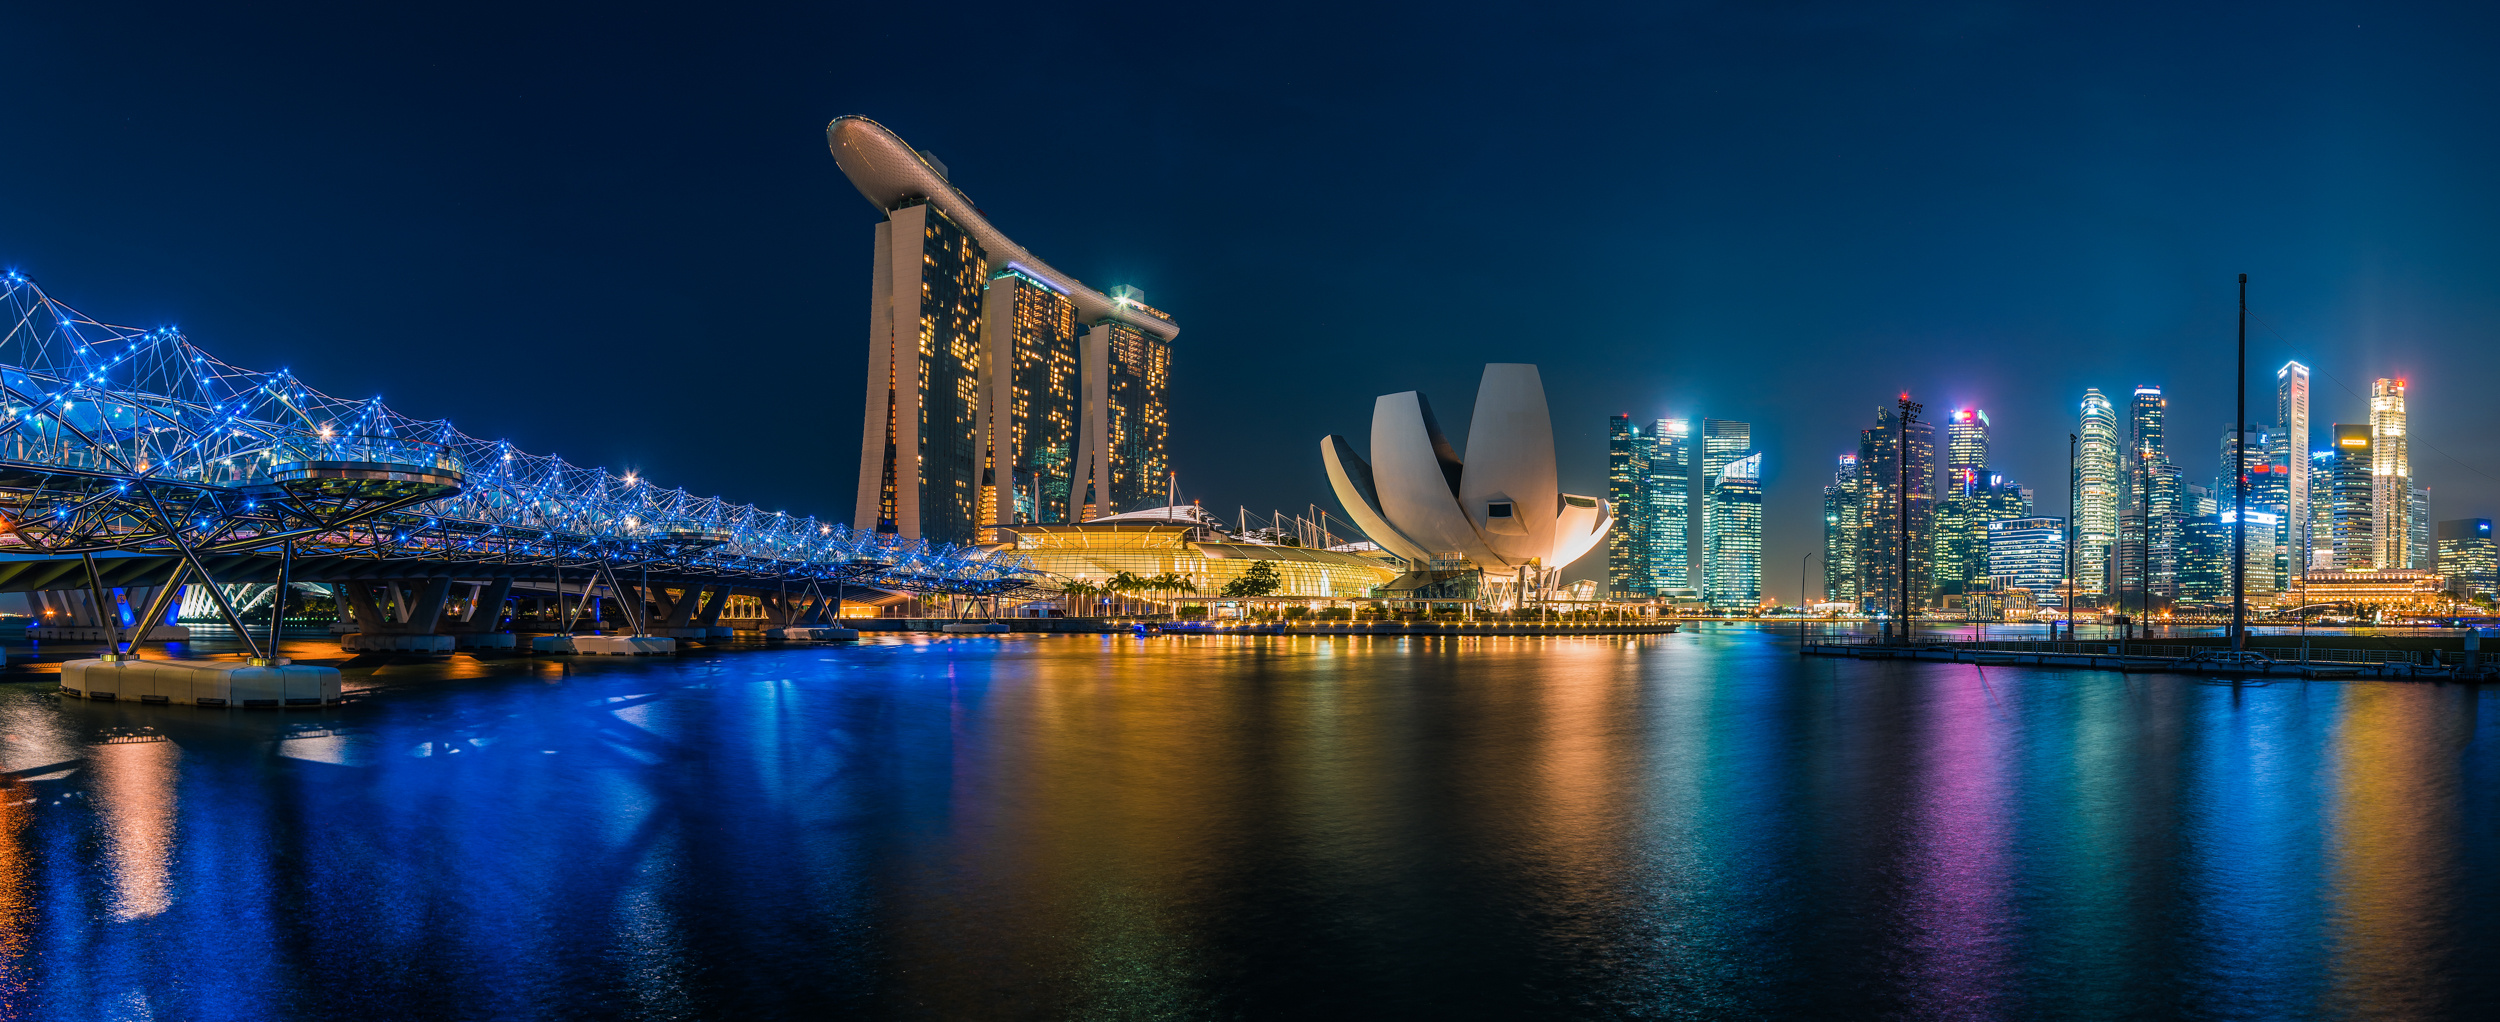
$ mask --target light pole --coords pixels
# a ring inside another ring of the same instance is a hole
[[[2074,622],[2074,590],[2076,523],[2078,517],[2079,501],[2078,435],[2070,432],[2070,512],[2067,519],[2063,546],[2065,557],[2066,595],[2063,608],[2068,642],[2076,641]]]
[[[2232,630],[2232,648],[2235,653],[2245,649],[2245,564],[2246,500],[2248,481],[2245,461],[2246,419],[2246,359],[2245,340],[2247,275],[2243,272],[2239,277],[2238,372],[2236,383],[2237,403],[2234,452],[2235,468],[2235,513],[2233,533],[2234,551],[2233,575],[2234,611]]]
[[[1811,550],[1801,559],[1799,621],[1799,631],[1800,651],[1803,652],[1806,639],[1807,590],[1808,568],[1814,558],[1822,553],[1820,549]]]

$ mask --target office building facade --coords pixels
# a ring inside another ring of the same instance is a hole
[[[2500,599],[2500,550],[2496,550],[2491,519],[2474,518],[2442,522],[2437,525],[2438,570],[2450,592],[2462,598],[2489,604]]]
[[[1986,525],[1987,577],[1998,592],[2016,588],[2032,593],[2035,607],[2063,607],[2065,601],[2067,522],[2064,518],[2026,516],[1994,520]]]
[[[2414,566],[2411,520],[2412,490],[2404,381],[2384,378],[2374,381],[2371,394],[2369,426],[2372,461],[2372,515],[2373,559],[2377,567],[2402,569]]]
[[[2375,536],[2377,517],[2376,457],[2373,448],[2373,429],[2366,424],[2333,424],[2333,441],[2327,473],[2330,483],[2328,502],[2331,568],[2347,571],[2381,568],[2376,559],[2380,552]]]
[[[1759,469],[1751,484],[1751,496],[1724,505],[1740,518],[1723,521],[1717,516],[1722,504],[1710,498],[1728,466],[1754,454],[1748,422],[1703,418],[1701,439],[1702,519],[1700,586],[1705,599],[1716,603],[1713,595],[1736,592],[1740,584],[1733,578],[1720,578],[1722,565],[1715,552],[1722,549],[1742,552],[1746,542],[1739,536],[1723,542],[1718,533],[1723,528],[1741,529],[1743,515],[1751,514],[1755,531],[1752,542],[1757,563],[1753,591],[1759,592],[1758,563],[1760,500]]]
[[[1923,420],[1904,426],[1896,409],[1880,406],[1874,427],[1861,431],[1858,459],[1862,511],[1857,554],[1858,589],[1864,611],[1896,617],[1925,610],[1933,605],[1933,546],[1936,493],[1934,425]],[[1903,568],[1906,559],[1906,604]]]
[[[2111,591],[2111,567],[2117,535],[2117,515],[2122,493],[2122,443],[2115,409],[2106,396],[2096,389],[2087,389],[2081,404],[2072,510],[2078,597],[2106,597]]]
[[[1838,456],[1833,482],[1824,487],[1824,599],[1829,602],[1856,603],[1860,596],[1857,586],[1857,544],[1860,539],[1863,510],[1859,492],[1858,454],[1850,453]]]
[[[1650,471],[1645,499],[1649,508],[1647,540],[1649,545],[1650,592],[1663,595],[1692,587],[1690,530],[1693,451],[1690,419],[1683,418],[1660,418],[1652,426]]]
[[[1708,555],[1709,572],[1704,598],[1714,608],[1726,610],[1751,610],[1758,606],[1762,597],[1761,571],[1763,506],[1761,482],[1762,454],[1752,453],[1723,465],[1713,481],[1708,496],[1710,528]]]
[[[1649,562],[1651,517],[1648,500],[1650,461],[1655,452],[1655,440],[1628,415],[1615,415],[1609,419],[1608,498],[1613,505],[1614,527],[1607,536],[1609,596],[1619,599],[1634,599],[1654,595]]]
[[[2312,443],[2310,424],[2310,368],[2291,360],[2277,370],[2276,428],[2269,433],[2269,464],[2285,471],[2286,498],[2281,511],[2285,525],[2281,538],[2284,550],[2279,559],[2284,561],[2287,578],[2314,558],[2314,540],[2310,528],[2312,520],[2309,474],[2305,470]]]

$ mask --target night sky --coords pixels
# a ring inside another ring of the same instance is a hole
[[[1990,412],[1999,467],[2038,487],[2042,513],[2064,514],[2066,441],[2083,388],[2168,387],[2174,459],[2206,481],[2231,407],[2234,275],[2251,274],[2251,419],[2271,419],[2272,368],[2293,357],[2316,368],[2315,427],[2362,420],[2371,378],[2412,379],[2415,476],[2432,488],[2434,518],[2500,515],[2500,366],[2500,13],[2489,5],[1646,4],[1615,10],[1519,5],[1060,8],[1041,4],[622,8],[428,4],[389,14],[330,4],[254,9],[13,4],[0,19],[0,88],[10,100],[0,158],[0,260],[104,321],[180,325],[212,352],[525,447],[775,509],[847,519],[853,504],[872,224],[878,219],[826,153],[825,121],[865,113],[941,158],[997,225],[1095,288],[1130,282],[1178,318],[1174,432],[1183,493],[1225,513],[1330,503],[1315,440],[1330,431],[1365,439],[1374,395],[1420,387],[1460,431],[1484,361],[1541,364],[1570,491],[1603,494],[1607,414],[1750,419],[1766,459],[1766,588],[1793,599],[1800,557],[1820,541],[1820,487],[1879,405],[1906,388],[1935,414],[1968,404]]]

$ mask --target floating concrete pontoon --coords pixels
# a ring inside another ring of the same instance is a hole
[[[859,636],[858,630],[847,628],[817,627],[788,627],[766,630],[766,638],[776,640],[821,641],[856,641]]]
[[[28,627],[26,634],[33,641],[108,642],[123,638],[110,629],[88,626],[44,626]],[[192,635],[188,626],[160,625],[150,629],[146,637],[128,641],[155,642],[188,641]]]
[[[60,690],[63,696],[93,700],[245,708],[328,705],[338,703],[342,676],[336,668],[304,665],[259,666],[236,661],[88,659],[62,663]]]
[[[491,633],[465,633],[452,636],[456,649],[516,649],[516,637],[509,633],[493,632]]]
[[[532,652],[571,653],[590,655],[661,655],[673,653],[677,650],[677,639],[656,636],[638,637],[633,636],[557,635],[541,635],[532,638]]]
[[[401,635],[349,633],[341,637],[341,648],[350,652],[429,652],[449,653],[454,650],[455,637],[451,635]]]
[[[998,634],[1011,632],[1010,626],[1002,623],[968,623],[953,623],[942,626],[941,631],[948,634]]]

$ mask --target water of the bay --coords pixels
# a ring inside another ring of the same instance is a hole
[[[1689,1018],[2469,1018],[2500,1004],[2500,710],[2489,687],[2376,681],[2238,683],[2173,675],[1803,658],[1780,632],[1706,626],[1675,636],[1545,639],[968,637],[611,660],[396,666],[349,675],[362,701],[323,712],[214,711],[57,701],[35,680],[0,688],[0,1016],[31,1019],[1684,1017]]]

